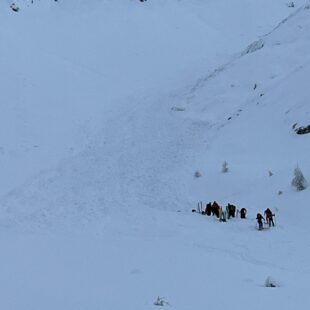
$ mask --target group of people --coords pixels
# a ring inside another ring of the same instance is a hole
[[[273,227],[275,226],[274,223],[273,217],[275,216],[269,208],[267,208],[264,212],[265,218],[259,213],[258,212],[256,218],[259,228],[259,230],[262,230],[263,228],[263,221],[268,224],[269,227],[273,226]]]
[[[226,219],[234,218],[240,214],[240,219],[245,219],[247,214],[247,210],[244,208],[239,209],[241,210],[237,210],[236,206],[232,204],[228,203],[226,207],[222,207],[215,201],[212,203],[210,202],[206,204],[206,205],[205,209],[200,211],[203,215],[211,216],[216,216],[219,220],[221,222],[225,222],[228,220]],[[267,223],[269,227],[274,226],[274,221],[273,217],[275,216],[269,208],[267,208],[264,212],[265,218],[259,213],[257,213],[256,218],[258,225],[258,229],[261,230],[263,229],[263,223]]]
[[[204,211],[200,212],[208,216],[216,216],[221,222],[225,222],[228,220],[226,219],[235,218],[240,212],[240,218],[241,218],[245,219],[246,217],[247,210],[244,208],[240,209],[242,210],[237,210],[236,206],[232,204],[228,203],[226,207],[221,207],[215,200],[213,203],[209,202],[206,206]]]

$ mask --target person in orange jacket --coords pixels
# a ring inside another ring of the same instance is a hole
[[[266,215],[266,220],[269,226],[270,228],[272,224],[273,227],[274,225],[273,217],[274,215],[272,212],[268,207],[264,212],[265,217]]]

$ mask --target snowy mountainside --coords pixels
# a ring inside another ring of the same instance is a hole
[[[279,190],[289,194],[292,171],[297,163],[304,169],[309,169],[307,162],[307,136],[298,138],[290,128],[296,122],[303,124],[307,119],[308,107],[306,99],[307,53],[307,15],[309,11],[302,7],[268,34],[259,38],[262,49],[248,53],[249,48],[240,48],[239,54],[232,49],[233,56],[226,63],[204,77],[188,90],[183,89],[176,95],[162,95],[128,96],[112,105],[104,105],[105,116],[101,120],[99,133],[88,141],[87,148],[60,162],[55,170],[41,171],[30,183],[16,188],[3,198],[2,222],[26,222],[32,219],[40,225],[49,225],[55,221],[86,221],[96,219],[102,221],[109,212],[118,212],[115,207],[131,210],[142,207],[151,207],[173,211],[190,209],[199,200],[219,199],[223,203],[231,199],[254,209],[260,204],[278,204],[283,198],[276,195]],[[65,115],[64,119],[70,132],[72,122],[82,121],[81,116],[88,118],[101,107],[97,104],[104,98],[101,94],[94,96],[93,107],[84,108],[83,100],[75,107],[77,101],[80,96],[79,92],[71,98],[71,92],[62,88],[59,94],[50,98],[63,105],[63,94],[68,93],[65,110],[52,109],[49,129],[60,131],[51,133],[52,139],[46,147],[56,146],[60,143],[59,150],[52,151],[50,160],[54,161],[60,151],[68,157],[65,144],[70,136],[56,141],[64,133],[60,130],[65,124],[55,127],[53,121],[62,120],[61,112]],[[230,163],[231,173],[226,176],[219,174],[221,164],[225,159]],[[29,104],[36,105],[45,114],[49,103],[35,100]],[[265,190],[265,181],[270,183],[268,193],[257,202],[257,195]],[[201,170],[203,176],[199,179],[193,178],[195,169]],[[89,91],[84,74],[79,82],[84,84],[82,89]],[[41,124],[49,119],[36,119],[35,126],[46,127]],[[275,176],[268,181],[267,170],[275,170]],[[91,85],[95,90],[100,88],[99,81],[94,80],[99,85]],[[297,89],[293,93],[288,85]],[[35,108],[28,113],[38,112]],[[82,140],[79,147],[85,145]],[[86,115],[80,114],[85,109]]]
[[[85,149],[92,136],[102,128],[101,124],[115,112],[127,107],[126,102],[130,101],[133,109],[146,98],[179,90],[209,70],[219,65],[253,39],[269,31],[277,21],[287,16],[292,10],[280,1],[239,1],[232,6],[231,1],[149,1],[143,4],[138,1],[33,1],[14,1],[20,8],[19,12],[13,12],[8,5],[12,2],[1,0],[0,5],[0,16],[1,20],[0,37],[2,43],[0,65],[5,75],[1,77],[0,90],[3,113],[1,117],[0,128],[2,170],[5,177],[0,178],[0,195],[26,182],[34,174],[57,165],[60,160],[74,156]]]
[[[212,76],[199,83],[199,87],[187,97],[184,106],[188,106],[188,117],[189,121],[197,119],[201,121],[202,115],[207,115],[205,120],[213,129],[212,143],[203,160],[207,162],[206,175],[211,173],[215,177],[220,169],[220,160],[231,161],[231,176],[225,181],[226,176],[219,176],[219,182],[207,182],[202,184],[210,196],[217,196],[225,192],[226,198],[239,199],[243,196],[244,204],[257,207],[261,204],[266,205],[270,204],[288,206],[294,203],[288,199],[298,199],[290,187],[290,182],[294,168],[298,165],[305,170],[305,174],[309,174],[309,135],[298,136],[292,128],[295,123],[302,125],[308,125],[309,119],[309,112],[307,77],[310,71],[308,54],[309,46],[309,8],[306,6],[293,15],[268,35],[261,38],[264,47],[250,54],[242,55],[235,60],[222,67],[220,73]],[[231,188],[226,181],[231,182],[233,178],[249,180],[249,184],[245,186],[243,182],[236,188]],[[268,169],[274,172],[273,178],[268,177]],[[278,190],[284,192],[283,196],[277,197]],[[268,190],[265,183],[268,182]]]
[[[1,1],[0,21],[12,27],[0,27],[0,39],[6,43],[0,51],[0,65],[8,74],[0,77],[2,112],[0,126],[2,170],[1,180],[0,221],[2,254],[0,260],[0,289],[3,293],[0,303],[2,309],[75,309],[158,309],[153,303],[161,295],[172,309],[261,309],[267,306],[278,309],[308,309],[310,304],[308,289],[310,249],[308,234],[308,213],[309,189],[298,193],[289,186],[297,163],[309,181],[310,176],[309,153],[309,135],[297,135],[292,128],[293,124],[308,125],[310,112],[308,98],[310,11],[303,0],[294,2],[301,8],[288,8],[283,1],[198,1],[148,1],[142,4],[134,1],[93,1],[91,8],[83,1],[50,3],[41,1],[12,14]],[[223,205],[229,202],[248,209],[248,219],[233,219],[221,224],[217,219],[190,212],[199,201],[216,200]],[[269,206],[275,213],[276,227],[259,232],[255,228],[255,214]],[[276,288],[265,288],[264,284],[268,275],[275,279]],[[223,160],[228,161],[229,173],[220,173]],[[202,174],[198,179],[194,175],[196,169]],[[155,28],[159,16],[162,23]]]

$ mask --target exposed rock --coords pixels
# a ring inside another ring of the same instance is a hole
[[[242,53],[241,55],[243,56],[247,54],[253,53],[263,48],[264,46],[264,42],[261,38],[260,40],[258,40],[249,45]]]
[[[19,11],[19,7],[14,3],[13,2],[10,6],[10,7],[14,12],[18,12]]]
[[[296,128],[295,127],[295,132],[300,135],[301,135],[305,134],[310,133],[310,125],[309,125],[305,127],[303,126]]]

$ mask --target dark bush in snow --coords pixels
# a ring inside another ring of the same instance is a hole
[[[224,163],[222,165],[222,171],[221,169],[222,173],[227,173],[229,171],[228,164],[225,160]]]
[[[194,177],[198,178],[202,176],[202,175],[198,170],[194,173]]]
[[[270,276],[268,277],[267,278],[265,282],[265,287],[277,287],[279,286],[274,279],[273,280]]]

